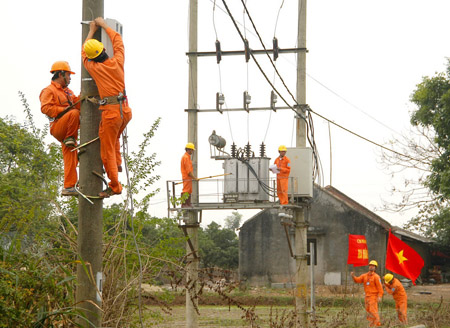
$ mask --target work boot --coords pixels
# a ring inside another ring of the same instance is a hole
[[[74,187],[69,187],[71,188],[64,188],[61,193],[62,196],[78,196],[78,192],[76,191]]]
[[[122,172],[123,170],[121,165],[117,165],[119,166],[116,168],[118,168],[118,172]]]
[[[99,197],[104,198],[109,198],[110,196],[117,195],[121,194],[121,192],[117,193],[113,191],[109,186],[108,188],[107,188],[98,194]]]
[[[71,137],[66,138],[63,142],[66,145],[64,146],[71,147],[76,147],[76,142],[75,138]]]

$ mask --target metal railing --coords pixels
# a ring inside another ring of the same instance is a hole
[[[274,177],[263,182],[261,186],[257,179],[235,179],[231,182],[236,185],[236,188],[225,185],[231,181],[223,178],[219,179],[197,180],[191,182],[198,185],[198,203],[192,202],[192,209],[199,210],[236,209],[257,209],[272,208],[278,206],[276,182],[276,178]],[[167,206],[170,217],[170,212],[186,209],[181,207],[181,201],[183,186],[183,180],[167,180],[166,185]],[[297,178],[289,177],[289,181],[288,196],[290,200],[294,200],[294,194],[297,184]],[[252,192],[247,191],[252,184]],[[256,192],[255,185],[260,185]]]

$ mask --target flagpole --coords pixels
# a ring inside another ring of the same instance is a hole
[[[345,276],[345,282],[344,297],[344,301],[346,298],[347,291],[348,275],[348,269],[349,265],[347,263],[346,267]]]

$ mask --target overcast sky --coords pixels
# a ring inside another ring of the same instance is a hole
[[[450,52],[450,45],[448,41],[450,2],[446,0],[383,0],[377,1],[345,0],[309,0],[307,6],[307,102],[314,111],[378,143],[386,143],[393,136],[408,130],[410,113],[414,108],[408,98],[422,78],[445,70],[446,58]],[[105,0],[105,17],[117,19],[124,27],[126,86],[134,117],[129,126],[129,141],[131,150],[135,148],[156,118],[161,117],[162,123],[148,151],[157,153],[162,164],[156,172],[162,177],[157,186],[163,191],[152,200],[151,215],[166,216],[165,181],[180,179],[179,166],[187,139],[187,115],[184,110],[187,106],[188,68],[186,53],[188,41],[188,0],[167,1]],[[25,93],[38,126],[43,127],[47,120],[40,111],[39,92],[51,82],[50,66],[55,60],[67,60],[75,72],[70,87],[77,95],[80,90],[82,1],[32,0],[1,0],[0,15],[3,33],[1,60],[0,116],[14,115],[19,123],[25,118],[18,94],[19,90]],[[296,146],[292,111],[254,113],[199,114],[199,177],[223,173],[222,162],[210,160],[208,138],[213,129],[226,139],[229,146],[233,141],[241,148],[249,141],[255,151],[264,140],[268,155],[274,159],[279,145]],[[379,150],[374,146],[332,126],[331,130],[332,158],[332,185],[371,210],[379,208],[384,199],[391,199],[389,192],[393,184],[401,184],[402,176],[390,177],[378,165]],[[254,107],[269,106],[270,88],[253,62],[246,63],[243,57],[224,57],[219,68],[214,58],[199,58],[199,86],[198,103],[200,108],[215,108],[215,92],[221,91],[225,94],[228,107],[242,107],[242,91],[249,90]],[[297,19],[297,0],[247,0],[247,6],[268,49],[275,34],[282,49],[296,47]],[[242,50],[242,43],[228,16],[224,13],[222,1],[216,1],[216,10],[212,0],[199,0],[199,51],[213,51],[216,37],[221,41],[222,50]],[[323,185],[330,184],[330,139],[327,122],[314,116],[316,142],[323,166]],[[245,18],[240,1],[228,0],[229,5],[253,49],[262,49],[249,20]],[[287,54],[278,58],[277,67],[291,91],[295,93],[295,56]],[[401,215],[375,211],[394,225],[401,225],[406,222],[411,214]],[[203,214],[204,225],[214,220],[220,223],[230,212],[220,211]],[[258,56],[267,74],[273,81],[274,73],[264,56]],[[285,93],[280,82],[274,84]],[[243,212],[246,219],[252,214]]]

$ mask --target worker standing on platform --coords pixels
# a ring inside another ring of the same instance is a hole
[[[40,94],[41,110],[50,120],[50,132],[57,140],[61,142],[64,165],[64,187],[62,191],[62,196],[74,196],[78,195],[75,188],[78,179],[76,170],[78,162],[77,151],[71,151],[76,145],[80,123],[80,111],[79,96],[75,96],[68,86],[71,80],[71,74],[75,74],[71,69],[67,61],[57,61],[52,65],[50,73],[53,73],[51,84],[42,90]]]
[[[370,323],[369,327],[374,327],[381,326],[380,319],[378,311],[378,304],[381,300],[384,292],[381,284],[381,280],[379,275],[375,273],[376,269],[378,265],[374,259],[369,262],[369,272],[357,277],[351,271],[351,276],[356,283],[361,283],[364,285],[365,299],[365,307],[367,314],[367,319]]]
[[[407,323],[407,295],[405,290],[403,286],[399,280],[395,278],[392,274],[388,273],[384,277],[385,286],[387,293],[391,294],[394,298],[399,321],[406,325]]]
[[[100,144],[101,150],[101,157],[105,170],[110,181],[107,188],[103,191],[99,193],[99,196],[105,198],[122,192],[122,186],[118,180],[118,172],[122,171],[121,165],[122,161],[120,151],[120,136],[131,119],[132,115],[125,92],[124,71],[124,63],[125,55],[123,42],[121,36],[107,25],[103,18],[99,17],[90,23],[90,29],[87,37],[82,49],[82,57],[84,66],[95,81],[98,89],[101,100],[99,102],[99,108],[102,112],[102,117],[99,129]],[[103,28],[106,32],[111,40],[113,46],[114,56],[110,59],[105,51],[103,44],[92,37],[99,27]]]
[[[280,205],[284,205],[289,203],[288,194],[288,182],[291,168],[290,160],[286,155],[287,150],[286,146],[282,145],[278,149],[280,156],[276,158],[274,163],[277,167],[279,172],[277,174],[277,195],[279,199]]]
[[[196,180],[198,179],[194,176],[192,163],[191,156],[195,150],[195,147],[193,143],[187,143],[185,147],[185,153],[182,157],[181,162],[181,171],[183,183],[182,197],[187,197],[183,203],[182,202],[182,207],[192,207],[191,199],[192,189],[192,180]],[[188,196],[185,196],[187,192]]]

